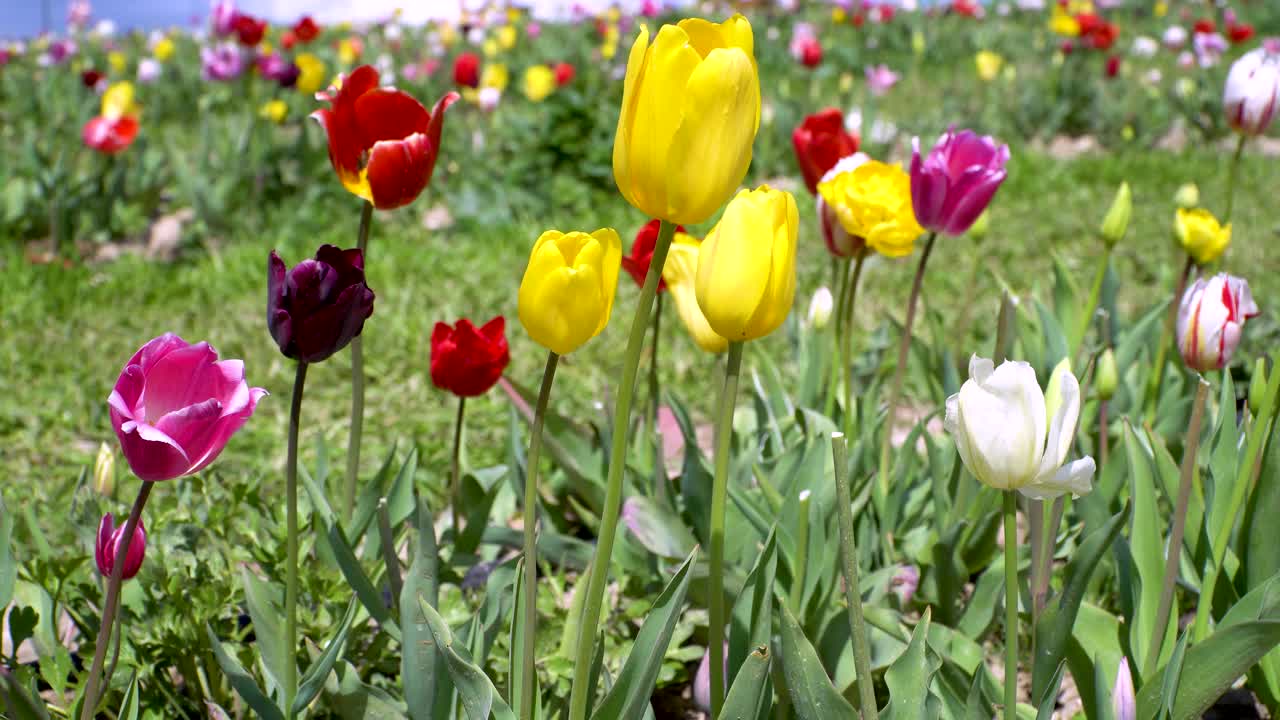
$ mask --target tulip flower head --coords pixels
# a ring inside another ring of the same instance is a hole
[[[793,147],[807,187],[810,193],[816,194],[818,181],[840,160],[857,152],[859,145],[859,137],[846,131],[843,113],[835,108],[828,108],[808,116],[792,133]]]
[[[1175,235],[1181,245],[1192,257],[1198,265],[1205,265],[1219,258],[1229,245],[1231,238],[1231,224],[1221,225],[1211,212],[1203,208],[1189,209],[1179,208],[1176,212],[1174,225]]]
[[[320,33],[320,28],[311,16],[304,16],[292,27],[291,31],[296,41],[305,44],[309,43],[317,38]]]
[[[883,63],[878,65],[866,67],[864,73],[868,88],[874,96],[883,96],[898,82],[900,76]]]
[[[214,460],[232,437],[253,413],[265,390],[248,386],[245,380],[243,362],[239,360],[219,361],[217,352],[205,342],[190,344],[173,334],[165,334],[150,341],[137,351],[124,367],[108,400],[110,419],[126,459],[135,475],[145,481],[163,481],[198,472]]]
[[[453,70],[454,80],[457,85],[470,88],[476,88],[479,83],[479,77],[480,59],[475,53],[462,53],[455,58]]]
[[[678,231],[670,247],[663,271],[663,280],[675,304],[677,313],[689,334],[697,346],[706,352],[717,353],[724,352],[728,346],[728,341],[712,329],[698,303],[695,286],[701,246],[701,241]]]
[[[779,327],[790,312],[795,292],[795,263],[799,220],[795,198],[789,193],[763,185],[754,190],[743,190],[730,202],[716,226],[709,233],[700,248],[695,286],[698,304],[713,330],[730,341],[739,342],[766,336]]]
[[[980,79],[986,82],[992,82],[999,74],[1004,65],[1004,58],[997,53],[987,50],[981,50],[975,56],[975,66]]]
[[[643,287],[651,262],[660,228],[660,220],[654,219],[643,225],[636,234],[629,255],[623,256],[621,260],[622,269],[630,275],[638,287]],[[666,280],[660,278],[657,291],[661,292],[666,289]],[[683,226],[678,225],[675,232],[682,235],[685,231]]]
[[[1118,667],[1115,681],[1112,691],[1112,715],[1115,720],[1135,720],[1137,716],[1137,710],[1135,692],[1131,673],[1129,667],[1127,658],[1122,657]]]
[[[601,332],[608,323],[616,290],[621,261],[621,242],[616,230],[605,228],[589,234],[577,231],[567,233],[551,230],[543,233],[535,243],[518,293],[518,315],[525,330],[535,342],[560,355],[570,353]]]
[[[131,82],[116,82],[103,93],[100,115],[90,120],[82,129],[82,139],[85,145],[104,154],[115,154],[121,152],[130,146],[138,134],[139,124],[137,117],[140,110],[134,100],[134,88]]]
[[[213,47],[205,47],[201,49],[202,77],[209,81],[226,81],[234,79],[240,75],[244,68],[244,61],[240,48],[233,44],[223,43]]]
[[[1089,493],[1096,464],[1090,456],[1066,464],[1066,459],[1074,440],[1081,402],[1078,380],[1065,367],[1060,372],[1054,397],[1046,398],[1037,381],[1034,369],[1026,362],[1006,361],[997,368],[992,361],[974,356],[970,362],[970,376],[959,392],[947,399],[944,426],[953,437],[963,464],[982,483],[998,490],[1016,490],[1033,499],[1053,498],[1068,492],[1078,495]]]
[[[300,70],[294,86],[303,94],[314,94],[323,86],[326,80],[327,69],[323,62],[316,55],[309,53],[300,53],[294,58],[294,63]]]
[[[310,363],[321,362],[343,348],[362,331],[365,320],[373,313],[374,292],[366,285],[362,252],[358,249],[343,249],[327,244],[320,247],[314,259],[304,260],[289,270],[275,251],[269,255],[267,313],[268,329],[285,357]]]
[[[1201,372],[1220,369],[1226,367],[1240,342],[1246,320],[1259,315],[1259,309],[1253,299],[1246,280],[1221,273],[1209,279],[1199,278],[1185,291],[1180,303],[1177,326],[1178,347],[1187,366]]]
[[[830,289],[825,286],[821,286],[813,294],[806,319],[809,325],[816,330],[824,329],[827,325],[834,310],[834,298]]]
[[[454,327],[440,321],[436,323],[431,338],[430,374],[434,385],[462,397],[474,397],[484,394],[497,382],[510,360],[509,348],[505,333],[505,317],[498,316],[478,328],[469,319],[461,318]]]
[[[839,224],[851,239],[846,242],[834,229],[827,247],[837,254],[851,254],[858,249],[857,240],[861,239],[872,250],[889,257],[907,256],[912,252],[914,241],[924,232],[913,213],[910,176],[899,167],[868,159],[861,155],[842,162],[818,184],[821,200],[834,212]]]
[[[115,527],[112,513],[107,513],[101,519],[95,546],[95,557],[97,568],[103,577],[109,577],[112,573],[124,539],[124,523]],[[136,576],[144,560],[146,547],[146,534],[143,522],[140,518],[134,532],[134,536],[130,543],[121,578],[126,581]]]
[[[541,102],[551,95],[557,87],[555,72],[549,67],[545,65],[535,65],[526,69],[523,79],[523,92],[528,99],[536,103]]]
[[[1229,125],[1238,132],[1251,136],[1264,134],[1273,121],[1280,99],[1280,52],[1273,52],[1267,47],[1260,47],[1243,55],[1232,65],[1225,84],[1223,100],[1224,112]]]
[[[726,201],[743,180],[752,157],[752,146],[760,121],[761,99],[751,26],[744,16],[735,15],[720,25],[696,18],[661,27],[651,45],[649,31],[643,25],[630,52],[613,155],[614,178],[620,191],[631,204],[650,216],[690,225],[707,220]]]
[[[961,236],[986,209],[1007,174],[1005,167],[1009,157],[1008,145],[998,145],[991,136],[980,136],[969,130],[957,132],[948,130],[939,140],[926,158],[921,158],[918,138],[913,139],[913,153],[910,176],[912,203],[916,219],[925,229],[953,236]]]
[[[557,87],[562,87],[570,83],[576,75],[576,69],[571,63],[565,62],[561,62],[555,65],[554,70],[555,79]]]
[[[341,78],[340,86],[316,95],[317,99],[331,102],[331,108],[314,111],[311,116],[320,122],[328,137],[330,161],[347,191],[370,202],[378,209],[392,209],[411,203],[429,183],[438,154],[445,109],[459,98],[456,93],[445,93],[430,113],[413,97],[399,90],[378,87],[378,72],[370,65],[358,67],[349,77]]]

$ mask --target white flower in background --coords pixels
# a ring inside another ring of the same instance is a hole
[[[497,108],[501,98],[501,91],[494,87],[487,86],[480,89],[477,97],[478,103],[481,109],[486,112],[491,112]]]
[[[1039,12],[1044,10],[1046,6],[1045,0],[1016,0],[1016,4],[1019,9],[1023,11],[1032,11]]]
[[[376,58],[375,65],[381,78],[381,82],[391,84],[395,82],[396,68],[394,60],[389,54],[383,53]]]
[[[872,123],[870,129],[864,133],[862,111],[855,107],[848,112],[845,117],[846,128],[852,133],[865,137],[874,143],[884,144],[892,141],[897,134],[898,128],[893,124],[877,117]]]
[[[1073,443],[1081,405],[1079,383],[1064,363],[1056,368],[1047,394],[1040,389],[1034,369],[1026,362],[1006,361],[996,368],[992,361],[975,356],[970,361],[970,379],[964,383],[959,393],[947,399],[944,426],[954,439],[963,464],[982,483],[998,490],[1015,490],[1032,499],[1054,498],[1067,492],[1077,495],[1088,494],[1095,469],[1094,461],[1090,456],[1066,464],[1067,456]]]
[[[115,22],[109,19],[102,19],[96,23],[92,31],[93,34],[99,37],[106,38],[113,37],[117,31],[117,27]]]
[[[390,23],[383,28],[384,36],[387,41],[392,43],[396,43],[402,38],[402,27],[397,23]]]
[[[1163,78],[1163,76],[1160,70],[1156,68],[1152,68],[1143,75],[1144,82],[1149,85],[1156,86],[1160,84]]]
[[[1229,125],[1238,132],[1247,135],[1258,135],[1266,132],[1276,112],[1280,90],[1280,54],[1271,53],[1267,47],[1260,47],[1243,55],[1232,65],[1226,80],[1223,99],[1224,112]]]
[[[478,46],[482,45],[485,39],[485,29],[479,25],[470,29],[467,34],[467,42],[473,46]]]
[[[827,326],[834,308],[834,299],[829,287],[821,286],[814,293],[810,303],[807,318],[808,324],[815,329],[821,330]]]
[[[1177,326],[1177,341],[1180,352],[1188,367],[1202,372],[1225,368],[1242,338],[1244,326],[1247,320],[1259,314],[1259,309],[1252,297],[1247,281],[1222,273],[1209,279],[1199,278],[1186,290],[1180,304]]]
[[[159,78],[162,73],[162,68],[160,63],[154,58],[147,57],[139,61],[137,72],[137,78],[140,83],[144,84],[148,84],[152,83]]]
[[[1184,47],[1188,39],[1188,33],[1186,29],[1178,25],[1174,25],[1167,28],[1163,34],[1162,39],[1164,46],[1171,50],[1178,50]]]
[[[1135,38],[1132,45],[1131,52],[1135,57],[1148,58],[1155,56],[1159,49],[1159,43],[1153,38],[1144,35]]]

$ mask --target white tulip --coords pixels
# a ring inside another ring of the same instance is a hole
[[[1280,55],[1269,52],[1268,48],[1260,47],[1243,55],[1232,65],[1225,84],[1223,100],[1224,111],[1229,124],[1234,129],[1246,135],[1257,135],[1265,132],[1275,115],[1280,94]]]
[[[807,317],[809,325],[816,329],[820,330],[826,327],[833,312],[834,300],[829,288],[822,286],[815,291],[810,304]]]
[[[1064,465],[1073,441],[1080,412],[1080,390],[1078,380],[1064,365],[1055,372],[1054,397],[1048,402],[1036,379],[1035,371],[1025,362],[1006,361],[996,368],[992,361],[974,356],[970,360],[970,379],[964,383],[959,393],[947,399],[944,425],[955,440],[962,462],[981,483],[1000,490],[1015,490],[1032,499],[1054,498],[1067,492],[1077,495],[1088,494],[1095,469],[1094,460],[1089,456]]]

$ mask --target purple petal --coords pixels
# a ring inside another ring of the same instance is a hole
[[[99,572],[104,576],[110,575],[111,565],[107,552],[114,528],[113,516],[108,512],[101,519],[95,546],[95,559]]]
[[[939,230],[945,223],[945,218],[942,213],[950,193],[947,176],[940,172],[932,172],[927,169],[918,176],[920,182],[916,183],[917,176],[913,176],[912,201],[913,211],[919,224],[930,230]]]
[[[206,439],[215,423],[224,414],[221,402],[213,397],[206,400],[166,414],[155,425],[156,429],[162,432],[183,449],[188,458],[199,457],[205,448]]]
[[[191,345],[174,333],[167,333],[153,339],[142,346],[129,361],[125,366],[139,365],[145,375],[154,365],[171,352],[187,347]]]

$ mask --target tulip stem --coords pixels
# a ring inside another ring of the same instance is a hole
[[[1166,551],[1166,561],[1158,609],[1147,653],[1144,658],[1144,667],[1153,672],[1159,665],[1158,660],[1174,598],[1174,589],[1178,572],[1186,521],[1189,498],[1196,467],[1196,455],[1200,439],[1200,431],[1209,385],[1202,377],[1198,383],[1190,423],[1185,437],[1179,488],[1169,542]]]
[[[92,664],[89,673],[81,711],[81,720],[90,720],[94,718],[99,699],[100,686],[106,654],[111,638],[111,631],[119,606],[119,597],[126,561],[144,507],[154,484],[144,480],[139,490],[123,530],[123,539],[114,556],[111,572],[106,589],[106,597]]]
[[[292,395],[288,431],[286,467],[286,520],[287,542],[285,611],[287,650],[287,660],[284,671],[284,707],[287,717],[293,717],[293,705],[298,685],[296,656],[297,642],[297,610],[299,537],[297,507],[297,468],[298,442],[303,392],[308,364],[304,361],[298,361]]]
[[[658,285],[675,229],[675,223],[662,220],[646,277],[634,314],[624,357],[621,382],[618,388],[613,422],[605,499],[601,514],[596,551],[592,561],[586,597],[576,643],[569,720],[585,720],[590,699],[589,688],[591,666],[594,658],[594,646],[619,518],[629,425],[639,361]]]
[[[1233,210],[1237,180],[1243,152],[1247,138],[1246,134],[1239,134],[1236,146],[1229,168],[1227,191],[1223,216],[1221,222],[1224,227],[1229,223]]]
[[[465,396],[459,396],[455,422],[453,445],[451,463],[451,491],[452,497],[451,510],[453,529],[453,536],[456,542],[460,536],[461,528],[460,506],[461,502],[461,468],[460,464],[461,444],[464,424],[465,404]]]
[[[855,671],[858,686],[862,720],[877,720],[878,712],[870,663],[870,651],[862,605],[854,535],[848,472],[847,443],[844,433],[834,432],[831,437],[837,497],[837,514],[839,525],[845,589],[854,647]]]
[[[1068,357],[1078,356],[1082,347],[1100,300],[1101,291],[1109,265],[1112,249],[1109,243],[1104,245],[1104,250],[1099,263],[1084,312],[1081,317],[1073,339],[1075,344],[1070,350]]]
[[[848,260],[844,258],[838,258],[833,261],[836,299],[834,309],[834,328],[832,334],[832,349],[830,355],[829,388],[827,392],[824,414],[828,417],[833,417],[836,399],[839,394],[840,380],[843,376],[839,366],[841,347],[841,340],[845,325],[844,312],[849,277]]]
[[[659,424],[660,388],[658,376],[661,320],[663,310],[662,295],[655,295],[653,317],[652,345],[650,355],[649,380],[649,396],[650,404],[649,415],[650,431],[646,439],[655,444],[654,467],[655,491],[663,496],[666,486],[664,460]]]
[[[535,712],[535,665],[536,583],[537,567],[536,534],[537,482],[544,421],[559,356],[554,352],[549,352],[532,423],[530,443],[526,462],[525,485],[523,507],[523,561],[524,576],[522,584],[523,594],[521,680],[518,714],[522,720],[532,720]]]
[[[1194,258],[1188,253],[1184,266],[1177,283],[1156,350],[1155,362],[1147,389],[1147,396],[1145,417],[1148,423],[1154,423],[1163,376],[1167,348],[1171,340],[1185,287],[1194,266]]]
[[[1017,499],[1014,491],[1003,491],[1004,564],[1005,568],[1005,643],[1006,655],[1004,673],[1005,686],[1004,701],[1004,720],[1016,720],[1018,657],[1018,606],[1019,602],[1018,581],[1017,532],[1016,522],[1017,508]]]
[[[938,233],[934,232],[929,235],[916,270],[908,302],[896,365],[888,398],[878,468],[878,482],[881,498],[887,497],[891,472],[890,463],[890,455],[892,431],[904,374],[908,360],[912,337],[912,328],[918,302],[921,292],[925,269]]]
[[[841,361],[843,365],[844,389],[844,426],[846,434],[852,432],[853,405],[853,345],[854,325],[853,316],[859,282],[867,252],[865,248],[859,251],[854,262],[852,275],[848,283],[848,290],[843,311],[845,319],[842,337]]]
[[[709,632],[711,719],[718,718],[725,696],[724,659],[725,600],[724,595],[724,534],[732,425],[743,346],[743,342],[729,342],[724,381],[717,418],[715,442],[714,474],[711,497],[709,583]]]
[[[358,481],[364,407],[364,381],[362,339],[358,334],[351,342],[352,370],[352,392],[345,490],[345,506],[350,514],[354,514],[356,490]],[[361,251],[362,255],[366,254],[372,219],[373,204],[366,200],[363,204],[357,239],[357,248]],[[367,268],[367,255],[364,259]]]

